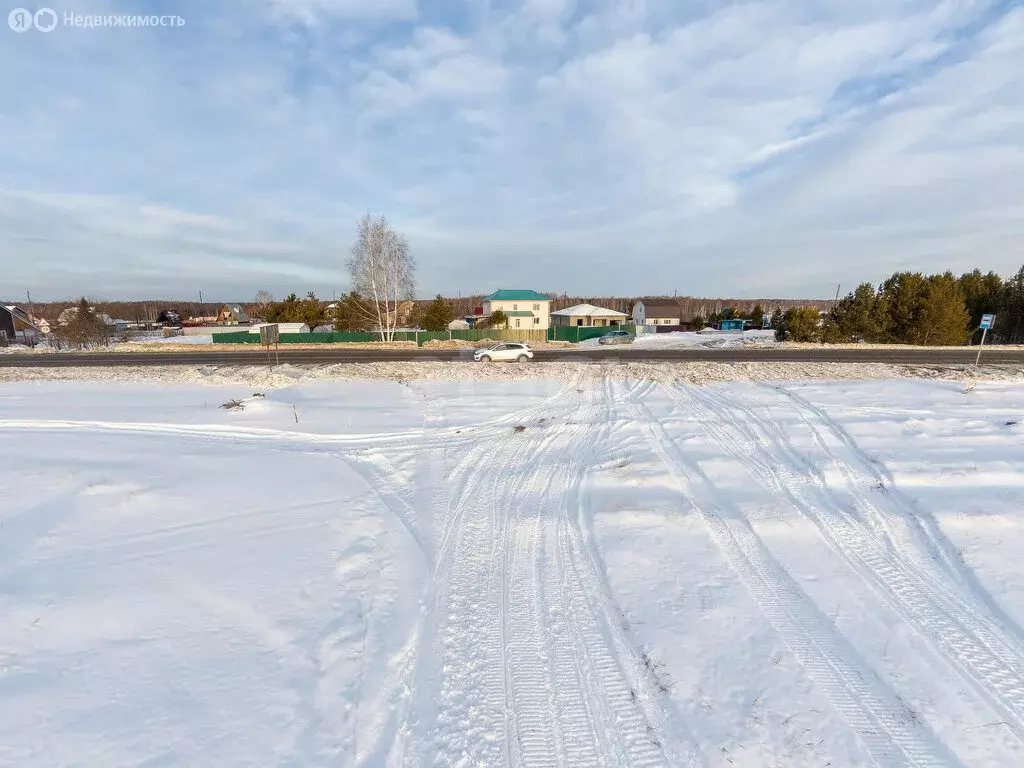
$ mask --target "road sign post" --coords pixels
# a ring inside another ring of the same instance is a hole
[[[270,345],[274,343],[275,349],[275,356],[277,364],[279,364],[279,343],[280,333],[278,324],[268,324],[260,326],[260,338],[261,342],[266,348],[267,354],[268,366],[272,367],[270,360]]]
[[[980,343],[975,365],[977,367],[980,361],[980,357],[988,329],[993,328],[996,315],[994,314],[983,314],[979,327],[984,331]]]

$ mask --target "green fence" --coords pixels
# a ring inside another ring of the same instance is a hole
[[[454,340],[477,341],[488,339],[496,341],[543,341],[550,338],[551,330],[514,329],[472,329],[468,330],[444,331],[395,332],[394,341],[416,342],[421,346],[426,342],[432,340]],[[380,335],[366,332],[335,332],[331,333],[280,333],[280,344],[299,343],[362,343],[380,341]],[[212,334],[213,343],[246,344],[260,344],[260,334],[246,331]]]
[[[575,343],[602,336],[617,330],[626,330],[635,334],[635,326],[629,325],[597,327],[589,326],[561,326],[550,328],[549,340],[567,341]]]
[[[635,325],[596,327],[563,326],[550,328],[546,330],[518,329],[478,329],[432,332],[428,331],[412,332],[395,332],[394,341],[415,341],[421,346],[429,340],[453,340],[480,341],[486,339],[497,341],[520,341],[525,342],[550,340],[578,342],[602,336],[615,330],[627,330],[635,333]],[[379,334],[364,332],[334,332],[330,333],[280,333],[280,344],[298,343],[362,343],[380,341]],[[260,334],[247,331],[212,334],[213,343],[236,344],[260,344]]]
[[[212,341],[215,343],[223,343],[242,344],[249,343],[260,344],[260,335],[257,333],[251,333],[246,330],[241,332],[217,333],[212,335]]]

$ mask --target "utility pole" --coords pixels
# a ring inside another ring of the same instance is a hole
[[[837,289],[835,299],[838,302],[841,285],[841,284],[837,284]]]
[[[203,297],[201,289],[199,291],[199,301],[200,305],[199,312],[200,317],[205,317],[205,312],[204,308]]]
[[[37,344],[40,340],[40,333],[36,324],[37,320],[34,314],[34,309],[31,297],[30,291],[26,290],[27,301],[29,308],[29,319],[30,329],[35,332],[34,338],[35,338]]]

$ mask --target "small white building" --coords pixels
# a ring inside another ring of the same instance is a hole
[[[303,323],[291,322],[286,323],[261,323],[250,327],[249,333],[260,334],[260,328],[269,325],[278,325],[280,334],[303,333],[310,332],[309,326]]]
[[[580,327],[599,327],[616,326],[625,322],[630,317],[625,313],[586,303],[551,312],[552,323],[554,327],[565,326]]]

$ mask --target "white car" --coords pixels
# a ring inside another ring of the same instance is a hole
[[[511,361],[526,362],[534,357],[534,353],[527,344],[515,342],[502,342],[488,348],[476,350],[474,354],[474,361],[480,362],[503,361]]]

